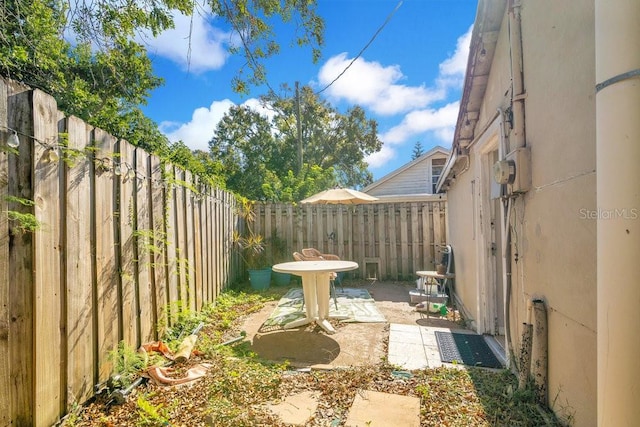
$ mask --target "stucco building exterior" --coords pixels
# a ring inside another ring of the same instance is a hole
[[[539,0],[531,1],[480,0],[473,32],[462,100],[451,153],[439,183],[439,189],[448,195],[449,239],[455,254],[455,289],[458,305],[478,332],[504,337],[505,348],[513,368],[521,369],[520,357],[523,341],[523,323],[534,324],[532,373],[539,383],[544,400],[562,420],[577,426],[597,426],[597,314],[598,290],[597,261],[596,88],[595,6],[593,1],[578,0],[572,1]],[[546,319],[546,333],[536,335],[538,312]]]

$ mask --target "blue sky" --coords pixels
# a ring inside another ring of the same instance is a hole
[[[409,162],[415,143],[419,140],[426,151],[437,145],[450,147],[457,115],[470,38],[477,2],[470,0],[318,0],[318,12],[325,20],[325,40],[322,59],[313,65],[309,48],[290,47],[292,29],[278,26],[276,31],[282,46],[281,54],[267,62],[268,82],[276,90],[283,82],[293,87],[296,81],[320,90],[341,73],[366,45],[396,7],[400,5],[382,31],[349,69],[321,95],[339,110],[344,111],[351,106],[360,105],[379,123],[379,137],[383,143],[383,149],[366,160],[376,180]],[[172,141],[181,140],[193,149],[207,149],[207,143],[212,137],[216,124],[232,104],[247,104],[259,109],[256,98],[267,92],[265,87],[252,87],[249,96],[241,96],[231,91],[231,80],[241,65],[241,58],[227,55],[226,46],[234,37],[223,24],[213,16],[199,15],[191,23],[188,18],[176,16],[176,28],[153,39],[145,39],[156,74],[165,79],[165,85],[153,92],[144,111]],[[190,62],[187,61],[189,25],[192,29]]]

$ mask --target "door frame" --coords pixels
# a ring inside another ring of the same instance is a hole
[[[477,317],[476,328],[478,333],[494,335],[501,333],[497,320],[499,309],[504,313],[504,301],[497,301],[498,295],[498,286],[503,287],[498,259],[502,250],[498,246],[499,239],[502,235],[502,215],[495,211],[495,206],[502,207],[501,203],[496,203],[491,197],[491,188],[494,184],[493,179],[491,155],[497,151],[500,156],[500,121],[497,117],[476,141],[472,148],[474,156],[475,190],[474,198],[476,199],[475,216],[477,267],[476,277],[477,295],[477,304],[476,309]]]

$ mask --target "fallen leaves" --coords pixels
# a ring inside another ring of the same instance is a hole
[[[331,427],[344,425],[351,406],[359,390],[369,390],[421,398],[420,426],[457,426],[466,427],[555,425],[548,422],[554,417],[548,412],[541,412],[535,403],[535,396],[510,392],[518,385],[515,378],[509,371],[493,371],[479,368],[465,369],[438,368],[415,371],[402,371],[384,362],[365,366],[330,370],[293,370],[286,364],[276,364],[256,359],[242,343],[220,348],[220,342],[239,336],[238,319],[242,316],[256,311],[261,303],[257,298],[237,304],[223,300],[218,309],[210,312],[212,320],[201,331],[197,346],[205,351],[197,352],[187,362],[176,367],[178,373],[183,373],[196,364],[205,363],[210,365],[206,374],[196,382],[177,386],[161,386],[148,382],[133,391],[123,405],[114,405],[107,392],[99,395],[64,425],[71,426],[181,426],[286,427],[268,408],[267,404],[282,401],[285,397],[305,391],[314,391],[319,393],[318,408],[306,425],[310,427]]]

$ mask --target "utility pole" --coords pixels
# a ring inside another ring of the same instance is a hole
[[[295,84],[296,109],[296,120],[297,130],[298,152],[298,173],[302,172],[303,164],[303,156],[302,133],[301,122],[300,107],[300,103],[299,82],[296,81]]]

